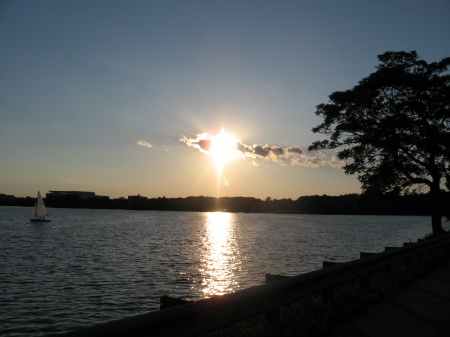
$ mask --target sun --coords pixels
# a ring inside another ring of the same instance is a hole
[[[231,134],[222,129],[220,133],[210,138],[211,144],[208,153],[213,160],[217,168],[217,172],[219,176],[221,175],[224,167],[230,160],[239,158],[239,151],[237,150],[237,146],[238,140]]]

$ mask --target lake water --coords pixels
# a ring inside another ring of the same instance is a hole
[[[399,246],[410,240],[415,241],[431,231],[430,217],[388,216],[298,215],[226,213],[199,213],[144,211],[69,209],[49,209],[52,222],[41,224],[29,223],[30,208],[11,207],[0,207],[0,335],[5,337],[18,336],[37,336],[74,330],[79,327],[118,319],[159,309],[159,297],[166,294],[194,300],[234,291],[263,283],[265,273],[296,275],[321,268],[322,261],[346,261],[358,258],[360,251],[382,252],[385,246]]]

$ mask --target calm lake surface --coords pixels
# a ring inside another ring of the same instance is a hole
[[[225,213],[202,213],[143,211],[70,209],[49,209],[51,223],[37,224],[28,222],[31,208],[13,207],[0,207],[0,335],[5,337],[16,336],[41,336],[51,333],[58,333],[159,309],[159,297],[166,294],[189,299],[201,299],[264,283],[264,273],[295,275],[321,268],[322,261],[346,261],[358,258],[360,251],[382,252],[385,246],[400,246],[404,242],[415,241],[431,231],[431,217],[386,216],[297,215]]]

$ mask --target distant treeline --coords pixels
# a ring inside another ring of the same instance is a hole
[[[300,197],[296,200],[288,199],[273,199],[269,197],[264,200],[251,197],[222,197],[218,198],[201,196],[181,198],[167,198],[163,197],[153,198],[148,198],[140,196],[131,196],[127,199],[123,198],[112,199],[104,198],[94,198],[83,200],[76,196],[58,197],[50,197],[45,200],[47,207],[62,208],[122,209],[129,210],[154,210],[177,211],[196,211],[200,212],[219,211],[255,213],[327,214],[349,214],[362,215],[366,214],[383,215],[431,215],[431,197],[427,194],[420,194],[397,196],[387,196],[369,197],[362,194],[347,194],[338,196],[318,195]],[[23,206],[33,206],[37,198],[12,198],[0,200],[0,205]],[[450,193],[445,193],[446,205],[443,205],[445,209],[449,210]]]

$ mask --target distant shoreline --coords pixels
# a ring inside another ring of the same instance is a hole
[[[167,198],[163,197],[151,198],[140,196],[130,196],[126,198],[109,199],[108,197],[81,199],[75,196],[59,197],[50,197],[45,199],[46,206],[50,208],[71,208],[104,209],[145,210],[210,212],[217,211],[253,213],[316,214],[363,215],[418,215],[427,216],[431,215],[431,199],[428,194],[419,194],[399,196],[384,196],[370,197],[360,194],[347,194],[339,196],[318,195],[300,197],[296,200],[288,199],[272,199],[268,197],[264,200],[252,197],[207,197],[201,196],[181,198]],[[37,198],[26,197],[26,198],[10,196],[2,198],[0,194],[0,206],[22,206],[33,207]],[[450,200],[450,193],[444,193],[446,201]]]

